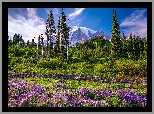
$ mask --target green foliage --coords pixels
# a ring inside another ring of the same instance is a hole
[[[38,62],[37,67],[40,68],[49,68],[55,70],[57,68],[62,68],[62,62],[60,60],[48,58],[46,59],[40,59]]]
[[[64,44],[62,45],[66,48],[63,50],[63,57],[66,58],[66,59],[68,63],[68,55],[69,41],[69,29],[66,23],[66,18],[63,7],[62,9],[61,18],[61,28],[62,32],[61,30],[62,38],[64,39],[62,44]]]
[[[23,39],[22,40],[22,35],[18,34],[17,36],[16,32],[13,38],[13,41],[10,40],[11,43],[12,41],[11,45],[13,42],[14,46],[16,44],[25,45],[25,43]]]
[[[54,24],[55,24],[53,15],[52,10],[50,11],[50,14],[49,14],[46,22],[46,32],[45,32],[45,35],[47,35],[47,52],[48,52],[48,45],[49,45],[49,55],[51,58],[52,52],[51,51],[53,49],[53,41],[52,40],[53,40],[54,33],[56,33],[56,30]],[[49,41],[51,41],[49,42]],[[48,44],[48,43],[50,43]],[[49,44],[50,44],[50,45]],[[48,53],[47,54],[48,54]]]
[[[83,43],[78,43],[73,47],[69,47],[68,31],[68,27],[66,23],[66,17],[64,12],[62,9],[61,19],[59,16],[59,20],[57,29],[58,29],[56,38],[56,42],[51,43],[55,45],[53,50],[46,49],[51,52],[46,56],[49,58],[42,58],[42,53],[43,41],[43,37],[39,35],[38,41],[39,43],[38,50],[36,44],[32,44],[27,40],[27,46],[21,43],[23,39],[22,40],[22,36],[15,34],[14,38],[13,40],[14,44],[8,43],[8,69],[10,73],[15,71],[20,73],[25,72],[32,72],[49,74],[52,73],[60,73],[64,74],[68,73],[88,75],[93,76],[91,75],[108,76],[116,76],[127,75],[131,76],[138,75],[145,75],[147,72],[147,38],[141,39],[138,35],[137,38],[134,34],[134,38],[131,33],[129,39],[126,39],[123,32],[123,39],[120,35],[119,29],[120,29],[117,19],[116,13],[114,10],[113,12],[112,37],[111,42],[103,38],[103,36],[97,36],[92,38],[88,40]],[[52,10],[48,16],[47,22],[46,33],[48,40],[52,39],[51,34],[55,32],[53,15]],[[37,51],[38,51],[38,59],[36,59]],[[69,54],[67,53],[69,49]]]
[[[113,54],[115,58],[119,59],[121,57],[122,49],[122,41],[120,39],[120,27],[118,23],[117,18],[116,11],[113,10],[113,16],[112,31],[112,36],[111,41],[113,45],[112,48],[112,53],[113,51],[112,55]]]
[[[8,48],[9,57],[8,55],[8,62],[9,72],[11,72],[16,69],[16,72],[27,72],[46,73],[67,73],[71,74],[72,73],[76,74],[93,75],[105,76],[126,75],[132,76],[135,75],[142,75],[146,74],[147,66],[147,60],[143,57],[138,60],[139,61],[134,61],[134,59],[130,59],[122,58],[118,60],[112,56],[110,54],[108,58],[106,55],[104,55],[100,56],[99,53],[94,53],[91,52],[95,52],[95,48],[94,50],[89,49],[85,51],[86,50],[79,51],[81,50],[73,49],[72,47],[72,56],[78,56],[76,57],[70,57],[70,61],[69,64],[64,62],[63,60],[58,58],[59,57],[49,58],[43,58],[37,59],[33,57],[36,55],[36,47],[24,47],[22,46],[18,49],[16,45],[14,45],[14,49],[12,45]],[[41,51],[41,49],[39,49],[39,54]],[[103,50],[101,53],[105,53]],[[21,53],[18,52],[23,52]]]

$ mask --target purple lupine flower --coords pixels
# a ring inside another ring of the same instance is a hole
[[[83,95],[84,95],[85,91],[85,89],[83,88],[80,89],[80,94]]]

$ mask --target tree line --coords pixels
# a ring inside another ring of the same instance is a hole
[[[137,60],[142,56],[146,57],[147,47],[147,38],[142,38],[142,39],[138,36],[132,35],[132,33],[130,33],[130,35],[128,39],[126,39],[125,35],[121,36],[120,35],[120,27],[118,23],[116,11],[114,9],[113,12],[112,33],[111,42],[109,46],[106,46],[107,40],[103,39],[103,36],[95,37],[88,40],[82,44],[78,42],[74,48],[74,49],[71,48],[69,44],[70,44],[69,33],[69,28],[66,22],[66,17],[64,11],[63,7],[62,9],[61,16],[60,18],[59,16],[57,29],[56,29],[53,15],[52,10],[50,12],[47,19],[46,24],[46,28],[45,35],[47,36],[46,41],[47,41],[47,45],[45,47],[44,41],[43,34],[39,35],[38,38],[38,45],[34,42],[35,36],[31,43],[28,39],[27,43],[26,44],[22,38],[22,35],[18,34],[19,35],[15,34],[13,40],[9,40],[9,35],[8,38],[8,44],[11,45],[17,45],[15,44],[26,46],[37,46],[36,56],[38,59],[38,49],[42,49],[42,57],[48,58],[50,57],[57,56],[61,58],[61,59],[65,59],[68,63],[69,59],[69,55],[70,55],[75,52],[71,51],[75,49],[77,53],[78,52],[77,50],[81,51],[83,56],[84,54],[85,56],[83,58],[87,59],[90,55],[94,57],[94,53],[98,53],[97,55],[101,54],[102,51],[109,56],[111,56],[116,59],[125,58],[132,58],[135,60]],[[53,39],[55,38],[57,39],[54,43]],[[94,50],[95,48],[95,51],[91,51]]]

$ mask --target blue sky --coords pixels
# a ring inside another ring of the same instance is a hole
[[[9,8],[8,11],[8,35],[12,38],[15,33],[23,35],[22,36],[25,41],[30,40],[30,42],[33,37],[37,37],[41,34],[45,32],[45,23],[49,12],[52,10],[54,15],[55,22],[55,26],[57,26],[58,21],[58,17],[60,16],[62,9],[60,8]],[[98,30],[102,30],[106,35],[111,35],[112,23],[112,12],[113,8],[64,8],[65,13],[68,20],[67,22],[69,26],[76,27],[84,27],[89,28],[96,31]],[[141,37],[146,37],[147,35],[147,10],[143,8],[114,8],[117,14],[117,18],[120,25],[121,31],[125,31],[126,36],[128,36],[131,30],[133,32],[132,33]],[[46,38],[45,34],[44,37]],[[35,42],[37,42],[36,39]]]

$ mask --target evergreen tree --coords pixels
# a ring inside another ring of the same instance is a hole
[[[143,38],[144,46],[144,56],[147,57],[147,38],[145,38],[147,37]]]
[[[123,37],[122,39],[121,37],[123,46],[122,49],[122,53],[123,57],[129,58],[128,57],[128,47],[127,43],[128,45],[126,38],[124,34],[124,31],[123,33]]]
[[[25,43],[23,39],[21,39],[20,44],[24,46],[25,46]]]
[[[13,44],[21,44],[23,42],[22,35],[18,34],[17,36],[16,32],[13,38]]]
[[[135,56],[135,46],[136,40],[136,36],[134,35],[132,39],[132,46],[133,50],[132,51],[134,56]],[[134,57],[134,58],[135,58],[136,57]]]
[[[68,51],[69,47],[69,28],[66,23],[66,18],[63,7],[62,10],[61,17],[62,15],[61,22],[61,28],[62,32],[61,30],[62,34],[62,41],[63,47],[64,47],[66,48],[62,51],[65,53],[63,53],[65,58],[66,55],[66,59],[68,62],[68,53],[69,49]]]
[[[132,32],[130,32],[130,34],[128,42],[128,48],[129,54],[132,58],[133,56],[133,39]]]
[[[22,34],[21,37],[19,33],[18,38],[19,36],[19,44],[21,44],[23,40],[22,38]]]
[[[32,39],[32,43],[34,43],[34,39]]]
[[[8,45],[11,45],[12,43],[11,37],[10,40],[8,35]]]
[[[142,39],[140,37],[140,55],[144,56],[143,55],[144,49],[144,43]]]
[[[51,51],[53,48],[53,37],[55,36],[56,30],[54,24],[55,24],[53,14],[51,9],[49,16],[48,14],[48,17],[46,23],[46,30],[45,35],[47,35],[47,50],[48,48],[48,41],[50,45],[49,48],[49,53],[51,57]]]
[[[137,61],[140,56],[140,40],[138,35],[137,38],[134,34],[134,43],[135,41],[134,46],[134,50],[135,58]]]
[[[29,39],[27,42],[27,46],[29,46]]]
[[[14,37],[13,38],[13,44],[18,44],[19,40],[19,38],[17,34],[15,33]]]
[[[60,43],[61,41],[60,42],[61,32],[61,21],[59,16],[58,23],[58,27],[57,25],[58,31],[57,29],[56,40],[55,45],[54,49],[55,47],[55,52],[58,52],[55,54],[59,54],[59,53],[61,49]]]
[[[49,32],[47,22],[46,25],[46,30],[45,34],[47,37],[47,50],[48,48],[49,36]]]
[[[112,29],[111,33],[112,31],[112,36],[111,40],[112,44],[112,53],[115,58],[119,59],[121,57],[122,51],[122,41],[120,39],[120,29],[117,19],[116,11],[113,10],[113,20],[112,25]]]
[[[129,52],[131,56],[132,59],[134,60],[138,60],[138,59],[140,56],[141,47],[140,44],[142,44],[138,35],[136,38],[135,34],[132,38],[132,33],[130,33],[129,42]]]
[[[56,48],[61,58],[64,58],[64,42],[65,44],[64,37],[62,24],[62,20],[59,16],[58,24],[57,28],[58,27],[57,35],[56,44],[55,48]]]
[[[124,30],[123,32],[123,39],[126,40],[126,38],[124,34]]]

